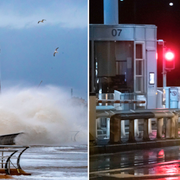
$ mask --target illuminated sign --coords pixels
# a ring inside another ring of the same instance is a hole
[[[154,85],[155,81],[155,79],[154,72],[150,72],[149,75],[149,83],[150,85]]]

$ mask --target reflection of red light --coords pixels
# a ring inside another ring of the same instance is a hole
[[[162,149],[163,150],[159,151],[158,155],[162,155],[160,156],[164,155],[164,150]]]
[[[158,58],[158,53],[156,51],[156,61]]]
[[[173,164],[165,165],[157,166],[157,168],[155,168],[155,173],[160,174],[175,174],[179,173],[179,164],[175,163],[177,164]]]

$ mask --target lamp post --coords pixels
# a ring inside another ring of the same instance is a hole
[[[165,46],[165,41],[160,39],[161,40],[157,40],[158,44],[161,45],[162,45],[162,58],[163,68],[162,72],[163,76],[163,90],[166,86],[166,77],[167,71],[171,71],[171,70],[175,69],[175,65],[174,52],[172,52],[169,48],[168,50]]]
[[[165,69],[165,59],[164,55],[165,51],[165,44],[164,46],[165,41],[161,39],[157,40],[158,44],[161,45],[162,45],[162,59],[163,63],[162,61],[163,65],[162,69],[163,81],[163,90],[166,86],[166,77],[167,71]]]
[[[162,61],[163,67],[162,68],[163,82],[163,93],[165,93],[165,99],[166,99],[165,103],[165,107],[168,108],[169,108],[169,93],[167,93],[166,84],[166,73],[167,73],[165,69],[165,56],[164,58],[165,49],[164,40],[160,39],[156,41],[159,43],[157,44],[162,45]]]
[[[161,40],[157,40],[158,44],[161,45],[162,45],[162,57],[163,55],[162,59],[163,63],[162,61],[163,65],[162,71],[163,77],[163,91],[164,91],[166,95],[165,94],[166,98],[165,105],[166,108],[170,108],[169,97],[170,99],[170,87],[166,87],[166,77],[167,71],[170,71],[176,68],[175,67],[174,53],[170,50],[167,51],[167,48],[165,46],[165,41],[160,39]],[[168,66],[168,62],[169,62],[171,66]]]
[[[162,61],[163,67],[162,68],[163,82],[163,93],[165,93],[165,108],[169,108],[169,90],[170,89],[166,88],[166,73],[167,73],[165,69],[165,59],[164,54],[165,52],[164,47],[165,49],[164,44],[164,40],[160,39],[156,41],[159,43],[157,44],[162,45],[162,59],[163,63]]]

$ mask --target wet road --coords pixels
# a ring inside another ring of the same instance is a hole
[[[169,147],[159,148],[147,150],[142,150],[123,152],[118,153],[114,154],[95,155],[91,156],[89,160],[90,164],[89,170],[90,174],[90,179],[105,179],[103,180],[110,179],[157,179],[162,180],[169,179],[180,179],[180,146]]]

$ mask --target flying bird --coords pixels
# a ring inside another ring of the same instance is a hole
[[[60,47],[57,47],[54,52],[53,55],[54,57],[56,53],[58,53],[57,49]]]
[[[42,23],[47,20],[43,19],[40,21],[38,21],[38,25],[41,21]]]

